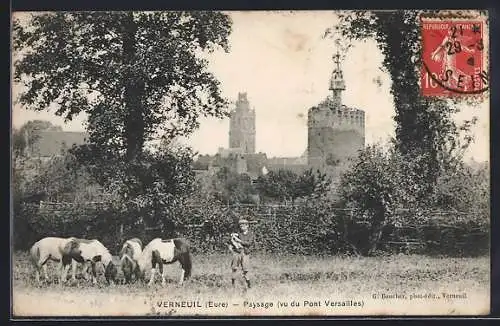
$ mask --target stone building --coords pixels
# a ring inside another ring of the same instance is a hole
[[[229,143],[229,149],[233,151],[239,151],[240,153],[251,154],[255,153],[255,140],[256,136],[255,119],[255,110],[250,109],[250,104],[247,97],[247,93],[238,93],[238,100],[236,101],[235,108],[231,111],[230,120]]]
[[[337,52],[333,57],[336,66],[331,76],[329,88],[331,92],[325,99],[316,106],[308,109],[308,133],[307,162],[309,167],[325,172],[333,176],[338,175],[348,165],[349,159],[355,157],[358,151],[364,148],[365,142],[365,115],[364,111],[354,108],[348,107],[342,104],[342,92],[346,89],[343,73],[340,67],[340,56]]]
[[[246,93],[239,93],[235,108],[231,113],[229,136],[229,148],[220,148],[215,156],[200,156],[195,164],[198,169],[211,170],[226,166],[236,173],[248,173],[252,178],[256,178],[265,171],[289,170],[299,174],[308,169],[318,170],[329,175],[337,182],[340,175],[349,165],[349,160],[357,155],[358,151],[365,147],[365,111],[348,107],[342,104],[342,93],[346,88],[343,73],[340,67],[340,54],[333,55],[335,66],[329,84],[330,94],[316,106],[308,109],[308,134],[307,149],[301,157],[276,157],[268,158],[265,153],[255,153],[255,111],[250,109]]]

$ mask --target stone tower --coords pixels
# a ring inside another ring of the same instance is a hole
[[[342,93],[345,89],[345,83],[340,65],[340,56],[338,53],[333,56],[335,67],[331,77],[329,87],[331,94],[317,106],[313,107],[308,110],[308,146],[307,150],[308,158],[308,165],[313,168],[332,174],[337,174],[347,163],[349,158],[356,156],[358,151],[364,147],[365,141],[365,116],[364,111],[357,109],[347,107],[342,104]]]
[[[236,102],[235,109],[231,111],[230,119],[229,142],[229,149],[239,149],[242,154],[255,154],[255,111],[251,109],[247,97],[247,92],[243,93],[238,93],[238,99]]]

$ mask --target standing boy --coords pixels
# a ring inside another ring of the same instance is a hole
[[[249,225],[248,220],[244,219],[240,219],[239,222],[240,233],[232,233],[229,247],[233,254],[233,257],[231,262],[232,274],[232,285],[234,286],[238,270],[241,267],[244,279],[248,288],[250,288],[250,280],[248,275],[249,269],[249,254],[253,246],[254,242],[254,234],[249,229]]]

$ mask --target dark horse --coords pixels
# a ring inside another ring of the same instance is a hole
[[[145,276],[146,269],[151,268],[151,276],[149,281],[149,285],[152,285],[155,277],[156,269],[158,269],[162,279],[162,285],[165,285],[165,273],[164,264],[171,264],[178,261],[180,264],[182,269],[179,283],[181,284],[191,276],[192,268],[192,262],[189,245],[185,239],[181,238],[177,238],[165,240],[158,238],[151,241],[143,250],[141,255],[138,261],[138,265],[141,272],[141,277]]]

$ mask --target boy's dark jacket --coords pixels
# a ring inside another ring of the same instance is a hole
[[[229,242],[231,249],[232,250],[237,253],[242,253],[243,251],[246,255],[252,251],[255,239],[253,232],[249,230],[246,234],[241,233],[243,232],[238,233],[241,244],[243,248],[239,248],[235,247],[230,238]]]

